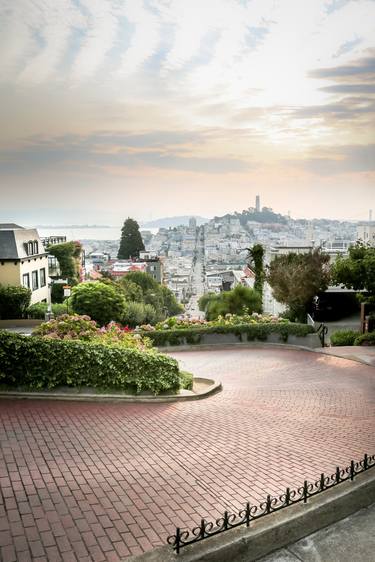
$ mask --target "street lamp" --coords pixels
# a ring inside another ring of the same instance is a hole
[[[51,292],[53,281],[54,280],[49,277],[47,277],[47,311],[44,319],[48,321],[51,320],[53,316],[52,309],[51,300],[52,302],[51,296]]]

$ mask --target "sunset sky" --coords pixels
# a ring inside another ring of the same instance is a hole
[[[259,193],[263,204],[294,217],[320,217],[366,219],[370,208],[375,209],[375,0],[0,0],[0,221],[29,225],[75,223],[120,224],[128,215],[143,221],[163,216],[196,214],[208,217],[250,207]]]

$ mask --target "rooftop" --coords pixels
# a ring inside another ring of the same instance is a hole
[[[23,229],[25,228],[21,226],[14,223],[0,223],[0,230],[12,230],[19,229]]]

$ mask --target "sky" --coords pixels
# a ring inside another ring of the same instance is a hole
[[[193,214],[209,217],[252,207],[259,193],[261,204],[297,218],[325,217],[354,220],[366,219],[370,208],[375,210],[375,0],[52,0],[0,0],[0,221],[32,224],[120,224],[128,215],[142,221],[168,216]]]

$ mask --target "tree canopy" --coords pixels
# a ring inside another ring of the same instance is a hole
[[[126,292],[131,290],[136,297],[134,300],[139,299],[139,292],[135,293],[134,283],[141,291],[142,296],[141,300],[146,304],[152,305],[155,309],[160,320],[168,316],[172,316],[182,312],[182,307],[177,301],[174,295],[170,289],[160,284],[149,274],[135,271],[127,274],[120,282]]]
[[[139,230],[139,225],[134,219],[128,218],[124,223],[123,228],[122,226],[120,245],[117,258],[122,259],[127,259],[132,258],[139,257],[139,252],[145,250],[144,244]]]
[[[70,284],[77,283],[79,279],[80,265],[80,256],[83,249],[79,241],[70,241],[69,242],[48,246],[47,250],[49,254],[55,256],[59,263],[61,276],[63,278],[67,278]]]
[[[22,286],[4,285],[0,284],[0,319],[15,319],[22,318],[25,316],[28,306],[30,305],[31,295],[32,294],[30,289]]]
[[[322,253],[320,249],[315,250],[305,254],[290,253],[285,255],[277,256],[270,264],[268,270],[267,280],[271,287],[275,298],[279,302],[287,305],[289,314],[291,319],[306,322],[306,316],[314,296],[327,289],[330,279],[330,273],[328,265],[329,261],[329,256]]]
[[[349,256],[345,258],[338,258],[332,268],[332,276],[334,284],[343,285],[347,288],[359,291],[365,291],[368,293],[367,300],[375,303],[375,248],[358,241],[357,243],[349,248]]]

